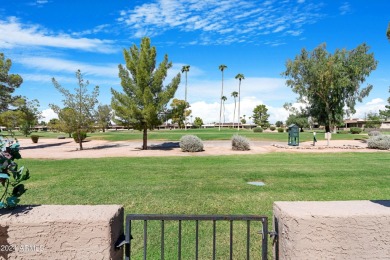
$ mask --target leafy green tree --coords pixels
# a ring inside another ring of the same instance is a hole
[[[193,125],[197,128],[202,128],[200,127],[204,124],[202,119],[199,117],[195,117],[195,119]]]
[[[301,132],[303,132],[303,128],[309,127],[310,126],[308,121],[308,117],[303,114],[290,114],[287,119],[286,121],[286,125],[289,126],[293,124],[297,125],[300,129],[301,127]]]
[[[185,103],[187,103],[187,73],[188,73],[190,69],[190,65],[184,65],[183,67],[182,65],[182,69],[181,72],[184,73],[185,73],[185,81],[186,79],[185,86]],[[185,118],[185,130],[187,130],[187,118]]]
[[[222,99],[223,95],[224,81],[224,71],[227,67],[226,65],[222,64],[219,67],[220,72],[221,70],[222,76],[222,84],[221,91],[220,104],[220,108],[219,125],[219,131],[221,130],[221,126],[222,110],[222,105],[223,101]]]
[[[238,118],[240,118],[240,95],[241,97],[240,93],[241,83],[242,79],[245,79],[244,75],[240,73],[236,75],[235,78],[236,79],[240,80],[239,81],[239,89],[238,96],[239,100],[238,105]],[[238,123],[238,125],[238,132],[240,128],[239,125]]]
[[[379,114],[377,113],[371,112],[367,114],[366,118],[366,122],[365,127],[368,128],[380,128],[381,124],[381,118]]]
[[[52,81],[55,87],[64,97],[63,104],[66,109],[67,107],[66,113],[67,119],[71,123],[66,127],[69,127],[68,131],[70,130],[77,134],[80,150],[83,150],[82,141],[82,133],[90,131],[93,127],[95,119],[95,107],[98,102],[97,98],[99,94],[99,87],[95,86],[93,90],[89,95],[88,90],[89,81],[84,82],[84,80],[80,70],[75,73],[78,83],[78,88],[75,88],[75,92],[74,94],[60,85],[53,77]],[[59,115],[60,120],[62,120],[60,114],[61,110],[59,106],[52,104],[50,104],[51,109]]]
[[[60,123],[59,119],[55,118],[51,118],[53,119],[50,119],[47,125],[49,129],[51,129],[53,131],[59,131],[59,127]]]
[[[20,126],[22,131],[25,136],[29,135],[31,132],[31,128],[39,123],[38,122],[38,121],[41,117],[41,113],[39,110],[39,103],[38,99],[30,100],[26,98],[19,98],[14,102],[14,106],[17,108],[15,109],[21,111],[21,126]]]
[[[275,126],[278,127],[282,127],[283,125],[283,121],[276,121]]]
[[[0,125],[5,126],[10,133],[12,134],[14,129],[18,126],[22,125],[23,123],[23,113],[19,110],[9,110],[0,114]]]
[[[156,68],[156,57],[157,53],[155,47],[151,47],[149,38],[146,37],[141,40],[140,50],[135,44],[128,50],[124,50],[124,55],[126,66],[119,65],[119,75],[124,93],[111,89],[113,95],[111,105],[116,112],[117,117],[124,115],[126,120],[130,120],[134,128],[143,132],[143,144],[142,149],[147,150],[147,129],[151,130],[161,124],[161,117],[159,116],[166,106],[168,102],[172,99],[177,89],[180,82],[180,73],[177,74],[167,86],[162,85],[167,75],[167,71],[172,67],[172,63],[168,61],[168,56],[165,55],[163,61]]]
[[[111,106],[107,105],[98,105],[97,111],[96,118],[97,123],[104,133],[109,126],[111,122],[112,115],[111,111],[112,112]]]
[[[170,106],[172,108],[170,112],[172,120],[172,123],[178,123],[179,127],[180,128],[184,128],[186,119],[190,115],[192,111],[187,109],[189,108],[189,103],[184,101],[185,100],[181,100],[174,98]]]
[[[309,116],[315,117],[319,123],[324,125],[328,133],[330,130],[331,126],[336,126],[343,118],[345,112],[343,108],[348,107],[347,114],[356,112],[355,109],[356,99],[360,102],[368,95],[372,88],[371,84],[360,90],[359,88],[372,71],[376,69],[377,63],[372,53],[368,54],[369,47],[365,44],[361,44],[351,51],[337,49],[334,54],[327,53],[326,45],[322,44],[311,52],[303,49],[300,55],[296,55],[295,60],[288,60],[286,64],[286,70],[281,74],[289,79],[285,82],[293,91],[299,95],[298,102],[306,103]]]
[[[385,105],[385,109],[383,110],[379,110],[379,113],[382,118],[386,120],[390,118],[390,97],[386,100],[388,101],[388,105]],[[389,94],[390,92],[390,86],[389,88]]]
[[[233,123],[233,129],[234,127],[235,118],[236,106],[236,98],[238,97],[238,93],[237,91],[233,91],[231,94],[231,95],[234,99],[234,108]]]
[[[12,61],[9,59],[5,59],[4,53],[0,53],[0,113],[8,110],[10,105],[20,96],[12,96],[15,90],[15,89],[19,88],[23,81],[22,77],[17,74],[8,74],[12,66]]]
[[[268,108],[263,104],[255,107],[253,111],[253,117],[252,115],[253,121],[254,123],[261,127],[266,128],[270,125],[268,119],[270,115],[267,113],[268,109]]]

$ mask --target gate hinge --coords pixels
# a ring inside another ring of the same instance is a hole
[[[126,241],[126,238],[124,234],[121,234],[117,240],[115,244],[115,249],[118,250],[122,247],[127,244],[129,244],[129,241]],[[130,234],[130,239],[134,239],[133,238]]]

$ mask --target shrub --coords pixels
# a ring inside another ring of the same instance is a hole
[[[248,139],[242,136],[236,135],[235,134],[232,138],[232,149],[235,150],[243,151],[250,150],[250,145]]]
[[[342,130],[338,130],[337,133],[340,134],[349,134],[350,132],[351,131]]]
[[[29,169],[25,170],[23,166],[19,167],[15,160],[22,159],[19,150],[20,146],[17,140],[13,141],[9,141],[8,139],[3,139],[0,135],[0,167],[1,171],[0,176],[0,209],[6,208],[10,209],[15,208],[20,201],[20,196],[24,194],[27,190],[22,182],[27,181],[30,177]]]
[[[30,137],[33,143],[38,143],[39,137],[39,135],[31,135]]]
[[[374,130],[367,133],[369,134],[367,135],[372,136],[379,136],[383,134],[379,131],[376,131]]]
[[[253,132],[258,133],[259,133],[263,132],[263,128],[259,127],[255,127],[254,129],[253,127]]]
[[[180,140],[180,147],[183,152],[198,152],[203,151],[203,145],[202,140],[198,137],[194,135],[184,135]]]
[[[280,133],[284,132],[284,128],[280,127],[276,130]]]
[[[351,133],[354,134],[360,134],[362,131],[362,129],[358,127],[351,127],[350,130]]]
[[[390,136],[388,135],[381,135],[377,136],[373,136],[368,139],[368,148],[378,149],[383,150],[389,150],[390,148]]]
[[[75,142],[78,143],[79,143],[78,134],[79,133],[73,133],[72,136]],[[80,137],[82,142],[87,136],[88,135],[84,132],[80,132]]]
[[[277,130],[276,129],[276,127],[274,126],[270,126],[270,130],[273,131]]]

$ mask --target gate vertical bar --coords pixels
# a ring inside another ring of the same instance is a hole
[[[164,253],[165,241],[164,234],[165,236],[164,220],[161,220],[161,260],[164,260]]]
[[[179,231],[178,236],[178,260],[181,260],[181,248],[182,232],[182,222],[183,221],[179,220],[179,229],[178,233]]]
[[[147,260],[147,220],[144,220],[144,248],[143,259],[146,260]]]
[[[130,260],[131,256],[130,257],[131,247],[131,220],[127,218],[126,219],[126,224],[127,228],[126,229],[125,240],[127,243],[125,245],[125,258],[126,260]]]
[[[213,260],[217,259],[216,258],[216,220],[213,220]]]
[[[250,220],[247,220],[247,258],[245,259],[250,260]]]
[[[230,220],[230,260],[233,260],[233,220]]]
[[[267,260],[268,244],[268,223],[267,218],[263,218],[262,223],[263,227],[262,238],[262,260]]]
[[[198,256],[199,242],[199,222],[200,221],[196,220],[196,232],[195,236],[196,238],[195,253],[195,259],[198,260]]]

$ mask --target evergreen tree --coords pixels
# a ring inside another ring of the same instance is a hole
[[[150,39],[146,37],[141,40],[141,45],[139,49],[135,44],[130,49],[123,52],[126,66],[119,65],[119,76],[121,80],[121,84],[123,89],[123,93],[110,89],[113,95],[111,105],[115,112],[115,116],[123,119],[130,120],[133,127],[138,130],[143,131],[143,144],[142,149],[147,150],[147,129],[151,130],[162,123],[160,115],[164,110],[167,104],[174,96],[180,82],[180,74],[179,72],[167,86],[162,85],[167,75],[168,69],[172,68],[172,63],[168,61],[168,57],[166,54],[163,60],[156,68],[156,48],[151,46]]]

